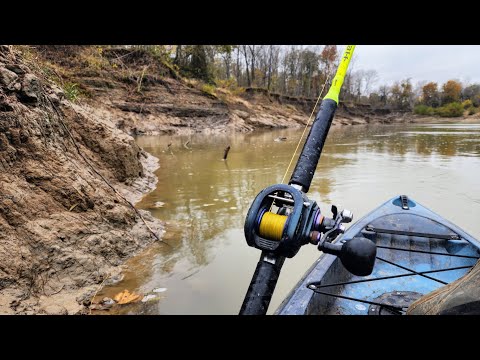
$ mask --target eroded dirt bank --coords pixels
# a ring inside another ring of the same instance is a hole
[[[238,92],[220,88],[210,88],[204,84],[182,78],[170,66],[147,51],[116,48],[96,49],[92,47],[64,46],[37,46],[35,52],[44,64],[50,76],[65,82],[78,85],[82,98],[82,106],[87,112],[109,120],[119,128],[130,134],[140,134],[153,135],[165,133],[176,134],[194,132],[221,132],[236,131],[247,132],[255,129],[297,127],[305,126],[316,99],[306,99],[270,94],[262,89],[250,89]],[[371,109],[367,106],[340,103],[333,125],[349,125],[373,123],[387,123],[411,121],[410,114]]]
[[[101,285],[118,279],[122,262],[155,240],[138,215],[106,182],[134,201],[155,184],[152,171],[158,166],[155,159],[140,149],[131,137],[115,127],[108,119],[98,117],[64,99],[64,92],[45,79],[14,50],[7,46],[0,46],[0,313],[6,314],[21,313],[73,314],[88,312],[89,301]],[[146,212],[141,212],[156,234],[161,234],[163,226]]]

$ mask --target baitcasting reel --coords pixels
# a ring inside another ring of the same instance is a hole
[[[336,206],[332,206],[333,217],[329,218],[322,215],[320,209],[315,201],[311,200],[302,192],[293,185],[278,184],[266,188],[259,193],[253,202],[247,214],[244,229],[246,240],[249,246],[257,248],[263,251],[267,251],[275,255],[290,258],[294,257],[302,246],[308,243],[318,245],[318,249],[323,252],[333,254],[339,257],[346,269],[356,275],[364,276],[371,273],[375,261],[376,249],[374,243],[367,239],[355,238],[342,244],[330,243],[346,230],[343,223],[348,223],[352,221],[353,215],[348,209],[338,213]]]

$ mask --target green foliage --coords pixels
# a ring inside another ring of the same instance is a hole
[[[463,109],[464,111],[462,104],[457,102],[453,102],[443,106],[436,109],[435,110],[435,114],[442,117],[458,117],[463,116]]]
[[[462,105],[464,109],[468,109],[472,107],[473,106],[473,102],[469,99],[468,99],[464,101],[463,100]]]
[[[468,111],[468,115],[473,115],[477,113],[478,113],[479,109],[480,108],[476,107],[472,106],[473,107],[470,107]]]
[[[235,78],[228,78],[230,79],[220,80],[216,80],[215,82],[218,88],[228,89],[232,95],[238,96],[244,93],[245,92],[245,88],[240,86],[239,87]]]
[[[422,104],[414,107],[414,113],[420,115],[433,115],[434,113],[434,109],[431,107]]]
[[[214,85],[208,84],[203,84],[200,89],[202,91],[210,95],[215,96],[216,96],[215,89],[216,91],[216,87]]]
[[[177,48],[177,52],[175,62],[180,68],[182,75],[202,80],[207,83],[212,84],[214,80],[213,71],[213,62],[209,55],[209,50],[212,50],[206,45],[186,45],[188,46],[178,45]]]
[[[73,102],[77,101],[81,93],[77,83],[74,83],[68,82],[63,85],[63,89],[65,94],[65,97],[69,100]]]

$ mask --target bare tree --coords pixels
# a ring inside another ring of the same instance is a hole
[[[250,67],[251,73],[251,84],[255,85],[255,69],[257,53],[256,52],[256,45],[248,45],[248,48],[250,52],[250,59],[251,63]]]
[[[242,45],[242,51],[244,56],[246,69],[247,81],[248,87],[251,87],[252,83],[249,71],[249,58],[247,49],[247,45]]]
[[[372,87],[378,80],[378,74],[376,70],[367,70],[363,72],[364,83],[363,86],[363,94],[367,96],[369,95],[372,89]]]

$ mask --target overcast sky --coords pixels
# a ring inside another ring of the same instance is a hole
[[[382,83],[390,84],[395,81],[411,77],[413,83],[424,80],[442,83],[450,79],[456,79],[463,82],[480,83],[480,46],[474,45],[357,45],[355,52],[356,59],[354,63],[354,70],[363,69],[367,70],[372,69],[378,71],[379,79],[376,86]],[[344,46],[340,46],[338,50],[343,51]]]

